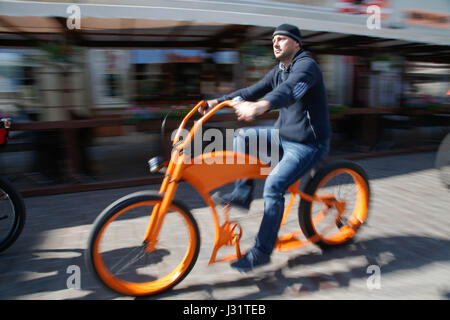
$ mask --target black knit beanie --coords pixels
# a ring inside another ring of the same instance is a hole
[[[288,24],[282,24],[276,28],[272,36],[273,37],[277,35],[283,35],[288,36],[292,38],[302,45],[301,33],[299,29],[295,26]]]

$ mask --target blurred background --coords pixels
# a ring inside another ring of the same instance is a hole
[[[417,0],[308,0],[245,1],[231,0],[174,1],[106,0],[78,1],[48,1],[0,1],[0,115],[12,118],[13,124],[8,145],[0,151],[0,173],[15,183],[25,196],[138,185],[158,182],[162,176],[148,172],[147,160],[156,155],[167,155],[170,149],[169,137],[185,113],[201,99],[216,97],[255,82],[275,65],[271,45],[272,29],[282,23],[296,24],[302,31],[304,46],[318,61],[325,79],[334,134],[330,157],[355,158],[401,153],[436,150],[450,128],[450,0],[421,1]],[[224,112],[214,118],[213,127],[234,128],[244,125],[235,121],[234,115]],[[374,29],[374,17],[366,11],[371,4],[380,7],[380,26]],[[278,114],[271,112],[256,122],[272,123]],[[166,134],[161,138],[161,124],[167,115]]]

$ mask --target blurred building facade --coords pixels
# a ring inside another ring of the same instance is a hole
[[[213,52],[208,49],[143,49],[137,50],[116,48],[100,49],[48,43],[40,49],[14,49],[2,47],[0,51],[3,70],[1,80],[2,110],[11,110],[11,106],[5,97],[20,96],[26,106],[39,107],[39,119],[43,121],[70,119],[70,111],[88,118],[104,108],[128,108],[131,102],[146,102],[168,100],[178,101],[193,100],[232,89],[237,85],[247,84],[255,80],[275,62],[271,57],[270,47],[259,56],[253,54],[252,59],[259,59],[256,64],[250,59],[243,60],[243,55],[252,51],[241,44],[225,53],[220,50]],[[448,66],[442,65],[407,62],[403,57],[379,51],[379,55],[367,58],[367,52],[361,55],[315,54],[324,70],[331,103],[358,107],[400,106],[402,95],[412,91],[418,94],[442,98],[448,90]],[[384,22],[388,27],[418,29],[425,34],[441,33],[449,28],[448,0],[435,0],[431,5],[418,1],[392,0],[362,1],[334,0],[310,1],[279,0],[260,2],[272,4],[302,4],[300,8],[319,7],[323,10],[353,15],[364,15],[366,7],[374,3],[385,10]],[[117,4],[114,0],[76,1],[81,4]],[[140,5],[141,1],[131,1],[127,5]],[[417,73],[421,73],[421,77],[410,76]],[[336,48],[341,45],[337,39]],[[72,1],[54,1],[58,3]],[[67,58],[75,61],[63,61]],[[229,1],[236,4],[240,1]]]
[[[188,107],[200,99],[214,97],[255,82],[276,64],[271,49],[271,34],[274,26],[286,22],[296,24],[302,29],[305,47],[315,56],[323,71],[336,133],[346,140],[356,137],[359,144],[374,145],[370,136],[379,131],[380,123],[389,123],[390,127],[398,126],[402,118],[371,116],[370,108],[449,109],[450,69],[448,31],[450,27],[450,5],[448,0],[436,0],[430,3],[414,0],[368,0],[364,1],[332,0],[309,1],[284,0],[243,2],[239,0],[190,2],[132,0],[125,4],[118,0],[82,0],[78,1],[0,1],[0,114],[11,116],[18,122],[41,122],[140,117],[147,119],[158,118],[164,110]],[[67,6],[74,3],[81,7],[81,30],[67,30]],[[366,10],[371,4],[381,7],[381,30],[369,30],[366,25],[370,15]],[[128,134],[123,126],[100,127],[94,129],[94,137],[121,136]],[[342,118],[341,113],[352,110],[352,122]],[[222,12],[209,17],[203,12]],[[184,10],[189,10],[193,16],[187,18]]]

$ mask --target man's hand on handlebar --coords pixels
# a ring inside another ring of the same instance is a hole
[[[245,101],[236,105],[234,108],[235,108],[235,112],[239,121],[252,121],[258,116],[262,114],[270,109],[270,102],[266,100],[259,100],[261,101],[253,102]]]
[[[241,97],[233,99],[233,106],[236,114],[239,121],[252,121],[258,116],[262,114],[270,109],[270,102],[266,100],[262,100],[255,102],[243,101]],[[207,113],[207,112],[218,104],[218,102],[215,98],[214,100],[210,100],[206,101],[207,106],[199,108],[198,111],[203,115]]]

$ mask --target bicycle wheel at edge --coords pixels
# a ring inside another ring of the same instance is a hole
[[[360,226],[367,220],[370,200],[370,188],[367,175],[363,169],[358,165],[350,161],[334,161],[322,167],[318,171],[305,187],[304,192],[312,196],[330,197],[338,201],[344,205],[341,215],[334,206],[328,208],[323,204],[317,201],[311,202],[302,199],[299,208],[299,220],[301,229],[306,237],[313,240],[319,246],[323,249],[333,246],[344,244],[353,238]]]
[[[89,239],[88,251],[86,255],[88,264],[103,284],[119,293],[132,296],[140,296],[156,294],[170,289],[184,279],[194,266],[198,256],[200,245],[199,229],[195,220],[190,212],[182,203],[174,201],[166,214],[155,249],[150,252],[145,252],[144,234],[148,225],[153,207],[162,201],[162,197],[153,192],[137,192],[124,197],[118,200],[103,211],[94,223],[93,229]]]
[[[5,179],[0,177],[0,252],[4,251],[14,243],[22,231],[25,223],[26,213],[24,202],[20,194],[12,184]]]
[[[438,149],[436,156],[435,162],[435,166],[439,171],[439,175],[442,182],[447,188],[450,188],[450,133],[447,134],[442,141]]]

